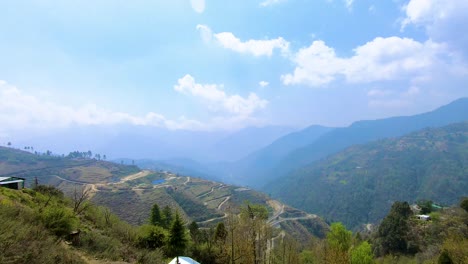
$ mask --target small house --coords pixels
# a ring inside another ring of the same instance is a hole
[[[24,184],[25,180],[24,178],[14,177],[0,177],[0,187],[5,187],[7,188],[19,190],[24,188]]]
[[[424,221],[428,221],[431,220],[430,216],[428,215],[416,215],[417,219]]]

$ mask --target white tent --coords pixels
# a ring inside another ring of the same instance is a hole
[[[179,264],[200,264],[200,263],[196,261],[189,257],[179,256]],[[177,258],[175,258],[168,264],[177,264]]]

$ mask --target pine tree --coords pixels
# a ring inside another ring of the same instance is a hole
[[[159,209],[159,206],[155,203],[152,208],[150,218],[150,223],[153,225],[157,226],[161,226],[163,225],[161,215],[161,213]]]
[[[168,228],[170,227],[173,220],[173,218],[172,211],[170,207],[166,205],[163,209],[162,212],[162,217],[161,222],[162,220],[163,226],[164,228]]]
[[[173,256],[177,257],[177,264],[178,262],[178,256],[182,255],[184,252],[188,242],[185,232],[186,231],[178,212],[176,212],[174,221],[173,221],[171,226],[170,231],[168,242],[168,246],[170,251],[171,256]]]

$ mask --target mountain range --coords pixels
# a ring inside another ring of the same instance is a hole
[[[379,140],[369,143],[352,146],[326,158],[303,167],[264,187],[272,196],[303,210],[316,213],[331,221],[340,221],[352,228],[364,223],[374,223],[383,218],[394,201],[405,201],[414,202],[418,200],[432,200],[448,205],[457,204],[460,198],[468,195],[468,121],[437,128],[427,128],[404,136]]]

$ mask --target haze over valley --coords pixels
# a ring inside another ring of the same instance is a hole
[[[227,1],[193,0],[157,1],[46,1],[27,0],[0,2],[0,211],[0,221],[6,226],[0,232],[0,263],[175,263],[191,258],[201,263],[360,263],[468,263],[468,39],[461,30],[468,27],[468,2],[463,0],[386,0],[382,1],[342,0],[297,1],[293,0]]]

